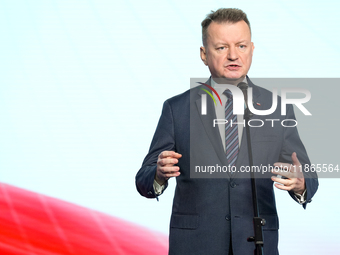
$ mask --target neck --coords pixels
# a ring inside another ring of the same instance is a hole
[[[222,78],[220,77],[212,77],[212,79],[216,82],[214,83],[221,84],[229,84],[237,86],[239,83],[245,80],[245,77],[241,77],[238,79],[231,79],[223,77]]]

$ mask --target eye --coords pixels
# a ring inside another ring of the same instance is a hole
[[[239,44],[239,49],[241,52],[245,52],[246,51],[246,47],[248,46],[242,44],[240,46]]]
[[[218,50],[224,50],[226,48],[223,46],[218,48],[216,49]]]

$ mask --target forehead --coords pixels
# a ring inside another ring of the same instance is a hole
[[[245,41],[243,40],[250,41],[251,39],[251,35],[250,30],[246,22],[244,20],[234,23],[227,22],[219,23],[213,21],[208,27],[207,32],[207,40],[208,44],[209,42],[216,43],[220,41],[227,43],[235,43],[241,41]]]

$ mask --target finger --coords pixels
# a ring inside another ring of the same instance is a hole
[[[167,178],[176,177],[180,175],[182,173],[178,172],[173,172],[175,173],[170,173],[164,174],[164,177]]]
[[[288,172],[284,170],[281,170],[277,171],[272,171],[273,174],[278,175],[279,175],[288,179],[291,179],[296,177],[294,173],[292,172]]]
[[[295,151],[292,155],[292,160],[294,167],[294,172],[296,172],[298,177],[303,177],[302,170],[302,166],[297,157],[297,155]]]
[[[179,172],[180,168],[178,166],[174,166],[170,167],[171,166],[168,166],[164,167],[160,167],[159,169],[162,174],[167,174],[172,173]]]
[[[165,166],[167,165],[171,166],[178,163],[178,160],[174,158],[166,158],[162,159],[159,159],[158,162],[161,166]]]
[[[182,154],[175,152],[173,155],[174,158],[178,158],[177,159],[182,157]]]
[[[286,186],[291,186],[294,182],[292,180],[288,179],[284,179],[274,176],[271,177],[272,181],[279,183]]]
[[[162,151],[159,155],[158,157],[160,158],[164,158],[171,157],[171,155],[175,152],[171,151]]]
[[[275,186],[275,187],[281,190],[289,191],[293,188],[290,186],[284,186],[277,183],[273,185]]]
[[[280,174],[280,176],[282,172],[284,176],[290,178],[296,177],[295,175],[295,173],[301,172],[301,165],[293,165],[288,163],[284,163],[278,162],[276,163],[274,163],[275,168],[272,171],[272,173],[276,174]],[[289,173],[289,172],[294,173],[294,175],[290,175],[291,177],[286,176],[286,174],[284,174],[284,172]]]
[[[292,165],[284,163],[275,163],[274,165],[275,167],[270,171],[274,174],[283,176],[287,178],[293,178],[294,176],[291,172],[291,167]]]
[[[297,157],[297,156],[296,152],[293,152],[291,157],[292,159],[293,165],[299,165],[297,166],[301,165]]]
[[[289,169],[290,169],[292,165],[289,163],[275,162],[277,163],[274,163],[275,168],[272,170],[281,170],[279,169],[289,171]]]
[[[178,158],[182,157],[182,155],[173,151],[164,151],[159,154],[159,158],[167,158],[169,157]]]

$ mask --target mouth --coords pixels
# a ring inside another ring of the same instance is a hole
[[[225,67],[229,70],[237,70],[242,66],[240,66],[236,64],[230,64],[232,65],[228,65]]]

